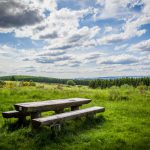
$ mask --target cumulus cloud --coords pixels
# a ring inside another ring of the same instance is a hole
[[[111,44],[120,42],[128,40],[134,37],[138,37],[146,33],[147,32],[146,29],[141,29],[141,25],[142,26],[150,23],[150,16],[149,11],[150,5],[148,1],[146,0],[136,1],[138,0],[133,0],[132,2],[127,0],[123,1],[115,0],[105,0],[101,1],[97,0],[97,3],[101,5],[103,9],[99,11],[98,10],[99,16],[97,19],[108,18],[114,18],[118,20],[121,19],[125,22],[124,23],[119,33],[112,34],[106,35],[105,36],[98,39],[97,40],[97,44],[101,45],[106,44]],[[141,6],[141,10],[140,10],[137,12],[136,12],[131,9],[137,6]],[[121,18],[118,16],[119,14],[121,17]],[[98,15],[96,14],[95,14],[96,16]],[[124,12],[123,14],[121,13]],[[105,30],[107,30],[106,28]],[[129,13],[131,14],[128,14]]]
[[[72,58],[68,56],[58,56],[56,57],[40,57],[35,59],[37,63],[53,63],[59,61],[69,60]]]
[[[114,50],[126,50],[128,46],[128,44],[122,44],[124,45],[119,45],[115,46]]]
[[[66,52],[62,50],[53,51],[49,50],[45,50],[47,51],[40,52],[36,55],[41,56],[56,56],[65,54]]]
[[[114,29],[110,26],[106,26],[105,28],[105,32],[110,32]]]
[[[132,5],[132,6],[136,4],[138,4],[137,1],[138,0],[133,0],[132,2],[128,0],[122,0],[124,1],[116,0],[96,0],[97,4],[99,4],[101,6],[101,10],[97,11],[95,15],[95,18],[98,19],[104,19],[111,18],[124,19],[130,15],[131,13],[130,8],[128,7],[131,3]]]
[[[138,62],[138,58],[134,57],[136,56],[121,54],[123,55],[110,56],[106,58],[107,57],[103,58],[102,58],[96,62],[99,64],[109,64],[107,65],[116,64],[121,64],[126,65],[136,63]]]
[[[6,28],[19,27],[27,25],[32,25],[41,22],[43,19],[43,15],[35,8],[29,7],[29,5],[25,5],[23,2],[16,0],[8,1],[10,0],[3,0],[1,1],[0,2],[0,27],[2,28]]]
[[[128,49],[131,51],[142,51],[145,52],[143,51],[149,52],[150,50],[150,39],[146,40],[145,40],[133,45]]]

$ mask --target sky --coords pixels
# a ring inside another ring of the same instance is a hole
[[[88,78],[110,76],[150,76],[150,0],[35,0],[0,0],[0,76],[9,75],[28,75],[43,76],[61,78]]]

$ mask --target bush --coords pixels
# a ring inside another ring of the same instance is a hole
[[[16,83],[16,82],[11,81],[7,81],[5,85],[6,88],[13,88],[17,86]]]
[[[4,81],[0,81],[0,88],[3,88],[6,84]]]
[[[124,84],[120,86],[122,87],[120,88],[125,89],[130,89],[134,87],[132,85]]]
[[[19,84],[19,86],[22,86],[20,87],[25,86],[36,86],[36,83],[32,81],[21,81]]]
[[[148,89],[147,86],[146,86],[142,84],[140,84],[137,88],[140,92],[141,94],[146,93],[144,92]]]
[[[116,100],[120,100],[121,95],[119,90],[118,89],[113,87],[114,88],[110,88],[109,93],[109,100],[113,100],[112,101]]]
[[[57,84],[57,89],[62,90],[63,90],[63,85],[59,84]]]
[[[67,83],[67,85],[75,86],[77,84],[72,80],[68,80]]]
[[[31,80],[29,83],[29,86],[36,86],[36,83]]]
[[[129,100],[129,97],[127,93],[125,92],[127,91],[120,90],[120,88],[116,86],[112,86],[109,90],[109,100],[115,101],[116,100]],[[127,86],[126,84],[125,87]]]

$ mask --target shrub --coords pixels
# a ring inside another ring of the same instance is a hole
[[[22,86],[20,87],[25,86],[36,86],[36,83],[32,81],[21,81],[19,84],[19,86]]]
[[[75,86],[77,84],[72,80],[68,80],[67,83],[67,85]]]
[[[0,81],[0,88],[3,88],[6,84],[4,81]]]
[[[36,86],[36,88],[40,89],[44,89],[44,85],[40,85]]]
[[[108,96],[109,100],[115,101],[116,100],[129,100],[129,94],[126,93],[126,91],[120,90],[120,88],[116,86],[112,86],[109,90],[109,98]]]
[[[137,88],[140,92],[141,94],[145,93],[146,89],[147,91],[147,86],[146,86],[142,84],[140,84]]]
[[[114,100],[112,101],[116,100],[119,100],[120,98],[120,92],[117,90],[114,89],[112,90],[113,89],[109,90],[109,100]]]
[[[17,86],[16,83],[11,81],[7,81],[5,85],[6,88],[13,88]]]
[[[30,84],[31,83],[26,81],[22,81],[19,83],[19,86],[22,86],[20,87],[25,86],[29,86]]]
[[[120,86],[122,87],[120,88],[125,89],[129,89],[134,87],[132,85],[124,84]]]
[[[31,80],[29,83],[29,86],[36,86],[36,83]]]
[[[57,84],[57,89],[62,90],[63,90],[63,85],[59,84]]]

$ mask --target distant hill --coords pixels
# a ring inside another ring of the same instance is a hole
[[[32,76],[16,75],[12,75],[14,76],[4,76],[0,77],[0,80],[13,81],[31,81],[36,82],[51,83],[55,83],[66,84],[68,80],[71,80],[69,79],[52,78],[48,77]],[[77,85],[87,85],[89,84],[89,80],[84,79],[86,80],[73,79]]]
[[[127,78],[139,78],[150,77],[150,76],[105,76],[107,77],[103,76],[105,77],[100,77],[86,78],[77,78],[75,79],[84,80],[92,80],[95,79],[93,80],[98,79],[114,79]]]

